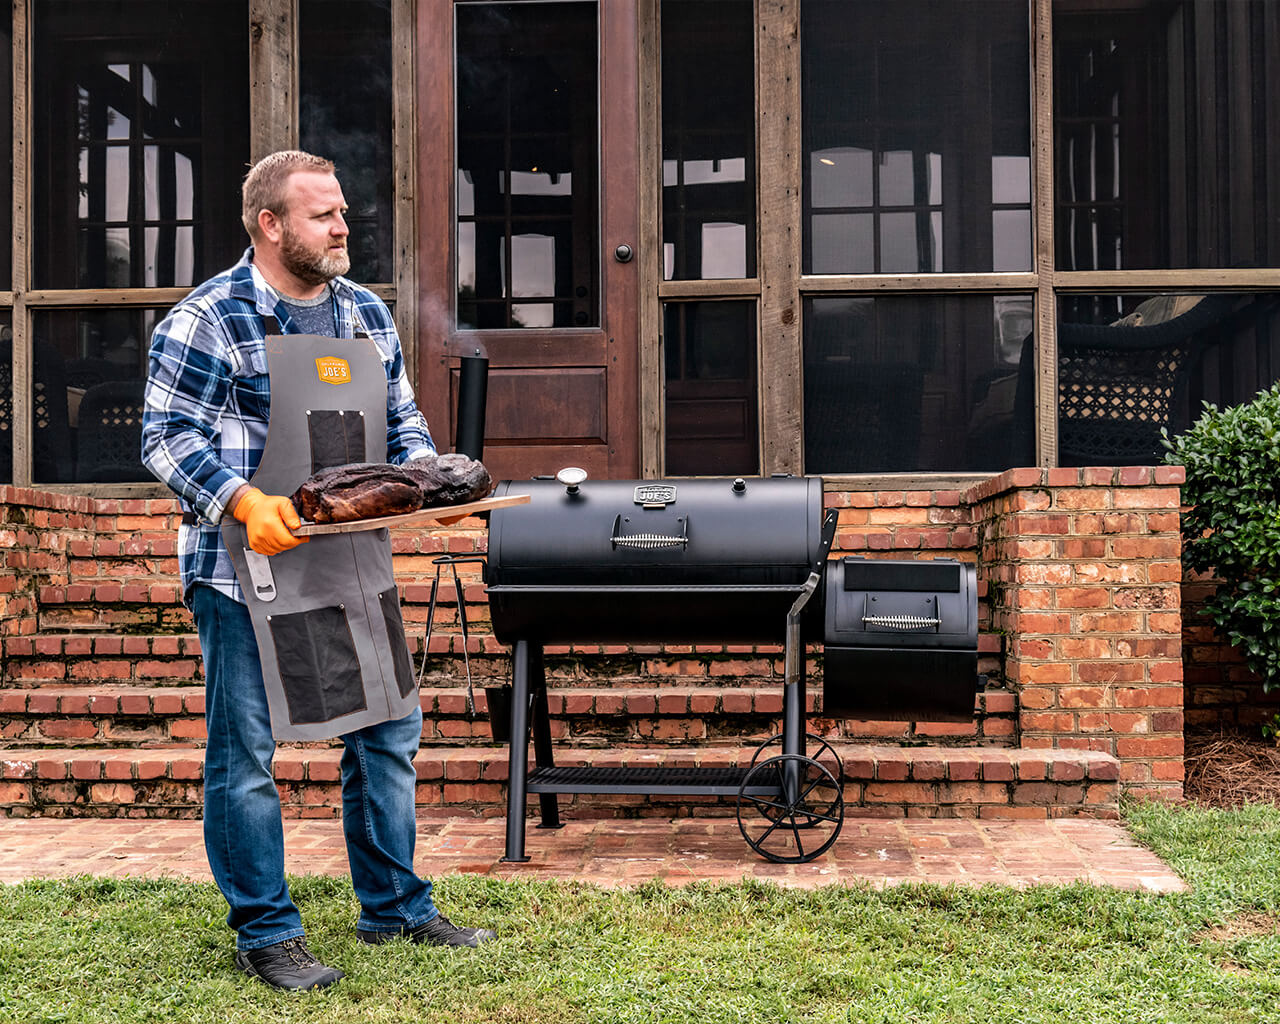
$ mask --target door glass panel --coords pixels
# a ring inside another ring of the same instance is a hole
[[[392,115],[392,68],[390,0],[302,0],[299,10],[300,147],[334,161],[348,207],[349,246],[352,278],[362,282],[393,282]]]
[[[993,471],[1035,462],[1024,453],[1032,445],[1033,414],[1032,295],[999,296],[965,295],[946,296],[828,297],[807,299],[804,308],[804,445],[806,473],[861,473]]]
[[[1175,435],[1188,427],[1206,400],[1223,407],[1245,402],[1280,377],[1280,297],[1274,294],[1166,293],[1155,295],[1072,295],[1059,298],[1058,351],[1058,438],[1060,465],[1142,465],[1163,462],[1162,428]]]
[[[663,204],[664,278],[682,280],[755,276],[755,180],[753,0],[663,0],[661,7],[662,65]]]
[[[186,287],[235,261],[246,242],[239,216],[239,185],[247,162],[248,61],[246,3],[196,0],[177,5],[146,0],[123,5],[60,0],[39,5],[33,60],[34,145],[35,285],[51,287]]]
[[[670,475],[754,474],[758,472],[759,454],[757,423],[756,318],[754,301],[703,301],[668,303],[664,307],[665,403],[665,472]]]
[[[597,32],[596,4],[587,2],[461,3],[456,7],[457,116],[456,224],[459,328],[580,327],[599,326],[599,255]]]
[[[1026,0],[806,0],[801,6],[802,56],[802,132],[804,180],[803,270],[818,274],[978,272],[1031,269],[1030,118],[1029,18]]]
[[[1147,4],[1100,5],[1054,0],[1054,70],[1056,257],[1059,270],[1202,268],[1275,265],[1280,262],[1280,152],[1274,144],[1280,132],[1280,11],[1272,0],[1234,0],[1230,3],[1189,4],[1175,0],[1153,0]]]

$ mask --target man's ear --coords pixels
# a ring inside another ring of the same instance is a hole
[[[264,209],[259,211],[257,221],[259,229],[263,238],[277,244],[281,239],[283,231],[282,220],[272,210]]]

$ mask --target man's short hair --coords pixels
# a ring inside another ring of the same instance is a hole
[[[299,150],[285,150],[271,153],[257,162],[248,172],[242,185],[242,222],[250,237],[256,240],[259,234],[258,215],[263,210],[268,210],[280,218],[287,212],[286,191],[288,178],[295,172],[334,174],[333,161]]]

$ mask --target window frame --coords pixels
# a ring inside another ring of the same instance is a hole
[[[32,289],[34,214],[32,203],[34,118],[32,64],[37,0],[13,0],[13,99],[12,288],[0,291],[0,312],[11,312],[13,339],[13,487],[33,486],[32,396],[31,391],[33,317],[43,311],[172,306],[193,290],[189,287],[74,289]],[[296,147],[298,138],[298,21],[303,0],[248,0],[250,160],[255,160],[276,149]],[[404,346],[407,372],[413,380],[416,364],[416,302],[396,302],[398,295],[416,295],[416,261],[412,243],[414,232],[415,122],[412,103],[415,70],[413,48],[392,44],[393,251],[395,258],[394,280],[365,285],[390,305]],[[158,481],[118,484],[76,483],[38,485],[41,490],[99,497],[171,497],[171,491]],[[414,37],[415,0],[391,0],[392,40]]]
[[[732,281],[661,281],[659,261],[646,260],[648,277],[642,287],[641,338],[660,336],[662,304],[673,299],[754,298],[758,302],[757,331],[762,473],[803,474],[803,433],[802,308],[806,299],[831,295],[868,296],[921,294],[1034,295],[1037,466],[1052,467],[1058,462],[1057,306],[1062,295],[1102,292],[1125,294],[1177,291],[1275,292],[1280,289],[1275,268],[1070,271],[1057,269],[1054,228],[1053,0],[1027,0],[1031,73],[1032,185],[1032,270],[1025,272],[897,274],[801,274],[802,195],[800,0],[756,1],[757,187],[758,232],[757,277]],[[661,476],[663,450],[661,352],[642,347],[642,466],[646,476]],[[646,155],[641,223],[658,225],[661,214],[660,98],[642,109],[641,153]],[[867,489],[961,485],[989,478],[989,473],[824,474],[829,487]],[[661,0],[648,0],[642,7],[642,53],[654,56],[642,65],[642,97],[658,97],[661,71],[657,66]],[[654,252],[662,236],[657,228],[641,251]]]

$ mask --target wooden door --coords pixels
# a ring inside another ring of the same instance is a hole
[[[487,357],[489,368],[484,460],[495,478],[520,479],[577,464],[597,478],[639,476],[637,349],[637,56],[635,0],[553,0],[543,3],[475,3],[427,0],[418,6],[417,67],[418,155],[418,397],[440,451],[452,450],[460,359],[478,354]]]

